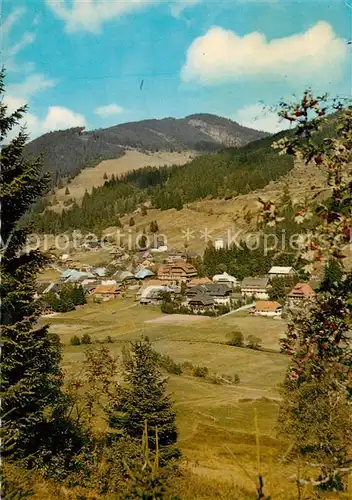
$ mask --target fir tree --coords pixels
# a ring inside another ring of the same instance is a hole
[[[108,180],[108,177],[106,171],[103,176],[104,181],[105,180]]]
[[[129,221],[129,226],[131,227],[135,225],[135,221],[133,217],[131,217]]]
[[[150,226],[150,232],[152,233],[156,233],[160,230],[159,229],[157,221],[151,221]]]
[[[56,337],[49,334],[47,326],[37,327],[36,323],[41,313],[40,302],[34,300],[36,274],[41,270],[47,259],[37,250],[25,252],[24,247],[29,230],[19,223],[28,209],[46,189],[47,181],[41,176],[41,161],[24,159],[23,152],[28,137],[22,129],[14,139],[6,141],[6,137],[22,117],[26,109],[24,106],[8,116],[3,99],[4,89],[4,72],[0,73],[0,124],[1,144],[8,142],[1,150],[1,201],[2,215],[1,236],[3,244],[1,255],[2,341],[2,377],[1,382],[3,449],[3,455],[27,460],[27,466],[41,465],[60,453],[65,465],[71,453],[80,443],[71,423],[65,416],[67,407],[69,402],[61,390],[63,379],[60,367],[61,355],[61,347]]]
[[[175,413],[170,398],[166,394],[166,381],[161,372],[159,365],[159,356],[152,348],[148,338],[144,338],[140,341],[132,344],[131,352],[126,355],[124,361],[125,370],[124,375],[126,386],[119,389],[116,401],[113,402],[110,415],[110,427],[124,431],[131,439],[142,440],[146,420],[150,431],[149,442],[150,449],[155,449],[156,445],[155,436],[157,430],[161,459],[165,462],[179,456],[179,451],[175,445],[177,438],[177,430],[175,422]]]
[[[70,193],[69,189],[67,186],[65,190],[65,195],[69,195]]]

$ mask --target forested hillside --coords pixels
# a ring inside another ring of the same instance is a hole
[[[278,156],[271,147],[272,138],[266,138],[238,149],[231,148],[217,154],[200,156],[185,166],[166,166],[161,168],[151,167],[134,171],[117,178],[113,177],[105,182],[104,186],[93,189],[92,193],[84,195],[81,206],[75,203],[60,214],[47,208],[44,214],[35,220],[37,230],[49,233],[55,233],[77,228],[97,231],[109,226],[119,224],[119,217],[136,209],[142,203],[150,199],[153,206],[162,210],[173,208],[180,210],[185,204],[208,197],[219,198],[230,198],[262,187],[288,173],[293,166],[293,161],[288,155]],[[279,138],[281,133],[274,137]]]
[[[117,125],[112,127],[86,132],[82,127],[48,133],[29,143],[26,148],[26,154],[33,157],[43,154],[44,170],[50,173],[53,185],[58,185],[61,180],[74,177],[84,168],[93,166],[102,160],[121,157],[127,147],[145,151],[178,151],[191,150],[201,152],[213,152],[229,146],[238,147],[268,135],[269,134],[241,126],[231,120],[208,114],[198,114],[181,119],[167,118],[159,120],[154,119]]]

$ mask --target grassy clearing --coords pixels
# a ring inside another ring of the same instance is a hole
[[[183,499],[230,498],[255,498],[256,460],[256,447],[254,431],[254,408],[258,413],[262,467],[265,474],[269,474],[270,460],[274,460],[273,490],[282,489],[283,479],[295,473],[290,468],[279,464],[276,458],[281,445],[277,440],[275,427],[279,402],[278,385],[283,379],[289,359],[279,353],[255,351],[244,348],[237,348],[225,345],[226,335],[236,327],[241,329],[245,334],[252,333],[262,336],[267,345],[279,347],[273,340],[285,326],[280,322],[234,314],[219,320],[212,319],[194,323],[162,324],[144,322],[163,316],[157,307],[143,307],[130,300],[120,298],[101,304],[90,303],[72,312],[45,319],[50,323],[50,330],[58,334],[65,345],[63,367],[71,375],[82,367],[86,346],[69,346],[70,336],[88,333],[94,338],[101,339],[110,334],[114,342],[106,345],[113,354],[120,356],[122,346],[128,341],[139,339],[141,333],[148,335],[156,350],[172,357],[177,363],[190,362],[194,365],[208,366],[210,373],[230,375],[239,374],[240,382],[236,385],[220,385],[186,374],[170,376],[168,387],[175,404],[186,478],[180,480],[178,487]],[[281,491],[279,498],[290,498]]]
[[[66,186],[60,189],[57,189],[54,195],[58,203],[51,208],[57,210],[62,210],[64,201],[71,198],[79,201],[84,195],[85,191],[91,192],[93,187],[102,186],[105,182],[104,173],[110,178],[113,174],[117,176],[130,171],[149,166],[163,166],[166,164],[175,164],[182,165],[190,161],[191,157],[189,152],[177,153],[164,152],[154,153],[142,153],[135,150],[127,150],[124,156],[116,159],[104,160],[95,167],[85,169],[67,185],[70,195],[65,195]]]

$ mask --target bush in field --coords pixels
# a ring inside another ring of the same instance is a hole
[[[160,366],[168,372],[173,374],[180,375],[182,374],[182,370],[181,365],[175,362],[170,356],[166,355],[160,355],[159,360]]]
[[[92,342],[91,338],[89,334],[85,333],[82,337],[81,340],[81,344],[91,344]]]
[[[236,331],[232,332],[229,334],[228,335],[229,340],[227,342],[228,345],[238,347],[244,347],[244,338],[243,334],[239,331],[235,330]]]
[[[194,367],[193,372],[193,376],[202,378],[206,378],[208,375],[209,371],[207,367],[203,366],[196,366],[198,367]]]
[[[81,342],[80,338],[76,335],[75,334],[72,338],[71,336],[70,343],[72,346],[76,346],[81,344]]]
[[[246,347],[251,349],[258,350],[261,348],[261,340],[260,338],[253,335],[249,335],[247,338],[247,343]]]

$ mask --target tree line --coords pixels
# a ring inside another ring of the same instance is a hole
[[[119,224],[120,217],[135,210],[148,199],[154,207],[163,210],[174,208],[180,210],[185,204],[209,197],[229,199],[240,194],[245,194],[262,187],[288,173],[293,166],[292,159],[287,155],[277,156],[271,148],[267,138],[238,149],[230,148],[218,154],[200,156],[183,166],[177,165],[139,169],[105,181],[104,186],[93,188],[92,193],[86,192],[80,205],[74,203],[60,214],[46,207],[44,212],[38,217],[38,210],[33,218],[36,230],[48,233],[57,233],[77,228],[91,230]]]

